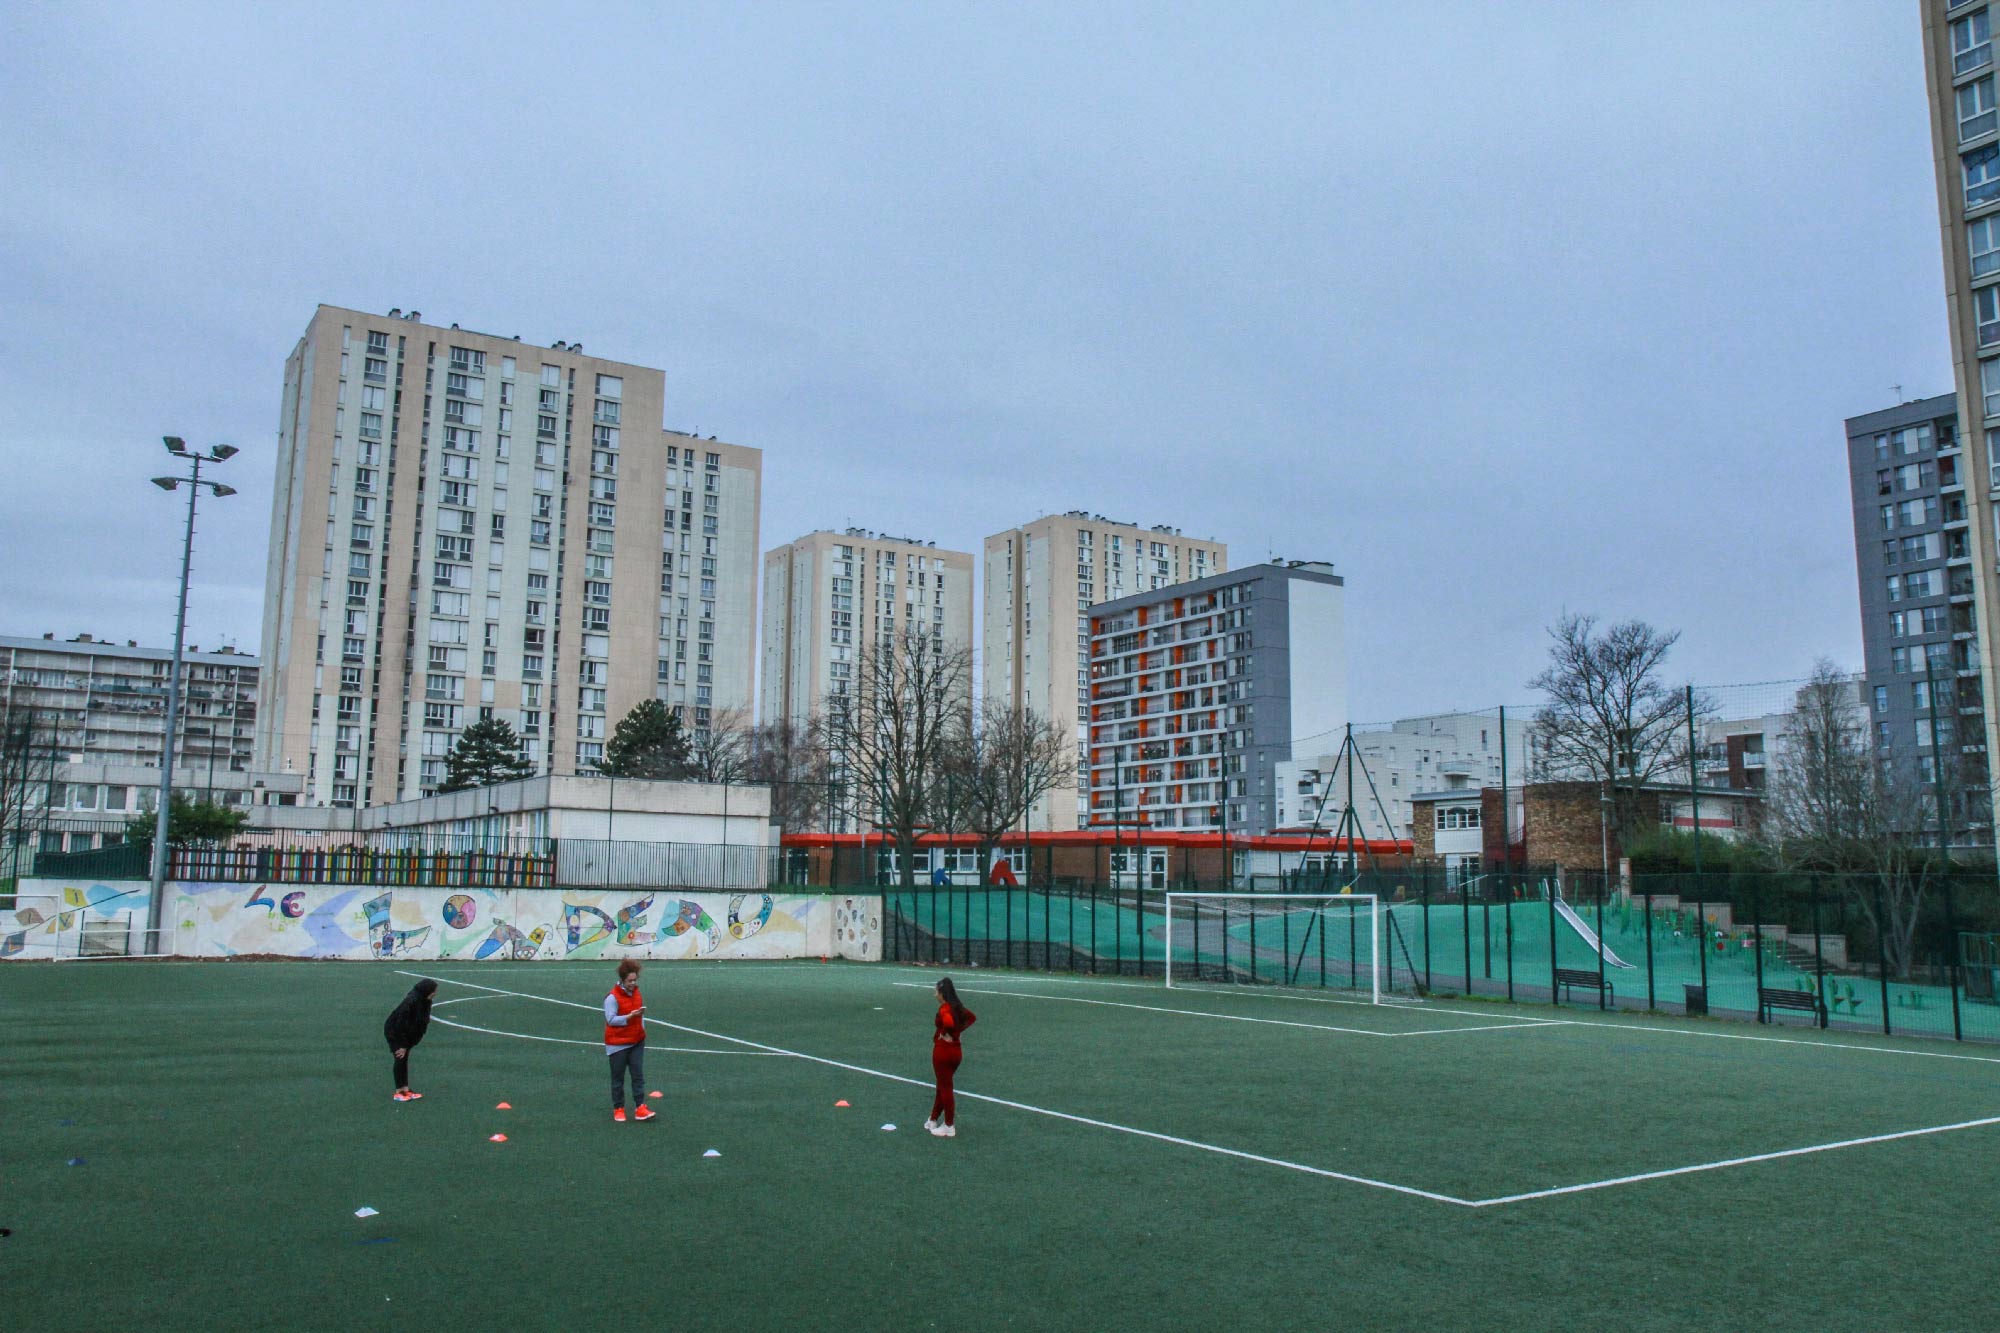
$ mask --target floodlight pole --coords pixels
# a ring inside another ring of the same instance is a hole
[[[234,494],[233,488],[201,479],[202,462],[222,462],[239,452],[232,446],[217,445],[206,455],[189,451],[179,437],[165,437],[165,447],[176,457],[188,461],[190,469],[186,483],[189,493],[178,592],[173,649],[162,740],[161,782],[157,801],[151,864],[147,935],[148,952],[158,952],[168,863],[169,820],[176,732],[180,705],[180,682],[184,656],[185,624],[190,577],[192,547],[199,491],[205,484],[219,497]],[[154,478],[161,489],[172,490],[183,484],[180,478]]]

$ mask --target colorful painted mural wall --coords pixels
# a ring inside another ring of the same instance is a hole
[[[874,961],[882,957],[881,898],[864,896],[672,891],[369,887],[174,883],[167,887],[173,953],[187,957],[285,956],[314,958],[527,960],[637,957],[651,959],[774,959],[828,956]],[[27,957],[76,952],[74,941],[86,916],[143,910],[143,885],[136,900],[124,891],[131,887],[28,881],[21,885],[25,911],[0,912],[0,956]]]

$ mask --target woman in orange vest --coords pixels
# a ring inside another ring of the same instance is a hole
[[[961,1035],[975,1020],[975,1015],[960,1002],[952,980],[942,977],[935,988],[940,1004],[934,1019],[934,1039],[932,1057],[936,1086],[933,1107],[924,1127],[937,1137],[955,1137],[955,1100],[953,1081],[962,1059]]]
[[[606,1052],[609,1058],[615,1121],[624,1122],[627,1118],[624,1105],[626,1075],[629,1071],[635,1106],[634,1119],[645,1122],[656,1117],[646,1102],[643,1068],[645,1036],[643,1022],[644,1003],[638,987],[639,963],[628,959],[619,963],[617,970],[618,982],[607,995],[604,1004],[605,1025],[604,1036]]]

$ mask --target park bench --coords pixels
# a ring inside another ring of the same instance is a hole
[[[1599,1007],[1604,1008],[1607,1003],[1615,1000],[1615,994],[1609,981],[1596,972],[1577,969],[1556,968],[1554,973],[1558,1000],[1562,998],[1563,992],[1578,987],[1597,991],[1599,995]]]
[[[1783,989],[1759,988],[1759,1022],[1768,1021],[1773,1011],[1780,1009],[1798,1010],[1812,1014],[1820,1027],[1828,1027],[1828,1016],[1825,1006],[1818,995],[1807,991]]]

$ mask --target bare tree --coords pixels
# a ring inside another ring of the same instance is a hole
[[[823,831],[830,827],[836,806],[834,776],[824,728],[816,717],[800,722],[781,717],[753,729],[746,748],[744,774],[747,781],[769,785],[772,793],[772,822],[787,832]]]
[[[858,798],[859,812],[893,836],[898,852],[900,882],[906,887],[914,885],[915,838],[929,820],[951,733],[970,704],[971,658],[967,649],[946,646],[938,635],[911,627],[872,643],[859,653],[853,695],[828,699],[828,723],[836,728],[835,744],[846,782]]]
[[[975,711],[968,709],[952,736],[944,771],[950,796],[952,827],[962,827],[978,836],[980,874],[986,877],[1001,835],[1023,822],[1028,812],[1043,797],[1072,786],[1076,770],[1074,748],[1062,726],[1026,707],[989,700]]]
[[[1899,977],[1907,976],[1914,960],[1914,939],[1926,898],[1945,866],[1936,844],[1948,835],[1942,823],[1934,823],[1939,804],[1934,796],[1941,782],[1948,792],[1942,809],[1951,810],[1950,788],[1957,784],[1956,746],[1944,745],[1935,754],[1879,753],[1872,748],[1868,720],[1855,699],[1851,683],[1824,658],[1794,699],[1771,784],[1771,808],[1765,835],[1782,865],[1840,874],[1854,902],[1875,928],[1884,965]]]
[[[1596,616],[1571,614],[1551,628],[1550,664],[1529,683],[1551,699],[1536,717],[1532,736],[1537,778],[1596,782],[1609,791],[1620,832],[1635,828],[1640,817],[1640,794],[1645,785],[1685,768],[1692,761],[1686,746],[1688,712],[1685,694],[1661,680],[1661,667],[1680,634],[1662,632],[1637,619],[1616,624],[1598,633]],[[1713,708],[1698,697],[1694,703],[1697,722]]]
[[[27,707],[17,706],[0,713],[0,880],[11,880],[31,868],[41,823],[46,820],[55,768],[56,739],[52,716]]]
[[[747,711],[737,708],[714,710],[707,726],[690,732],[687,768],[687,774],[692,780],[713,783],[741,782],[747,780],[753,728]]]

